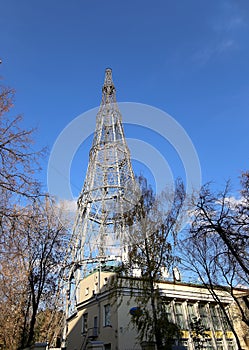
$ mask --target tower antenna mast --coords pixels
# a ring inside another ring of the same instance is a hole
[[[122,122],[122,117],[116,101],[116,90],[113,82],[111,69],[107,68],[105,72],[105,78],[102,90],[102,98],[100,107],[96,117],[96,127],[92,144],[89,154],[89,161],[85,181],[77,202],[77,213],[70,244],[70,269],[67,276],[68,284],[68,308],[67,316],[75,312],[79,299],[79,295],[78,290],[80,281],[89,274],[94,267],[109,260],[121,260],[123,249],[127,241],[127,234],[124,223],[126,214],[134,207],[138,193],[137,187],[131,163],[130,153],[125,139]]]

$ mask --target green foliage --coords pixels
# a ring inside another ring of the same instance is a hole
[[[157,336],[161,339],[161,349],[164,350],[171,349],[172,344],[174,340],[180,337],[180,330],[177,325],[169,321],[167,317],[165,305],[158,294],[155,308],[156,308],[157,319],[156,320],[157,328],[158,332]],[[138,312],[135,313],[131,318],[132,323],[134,324],[137,329],[139,335],[139,339],[141,342],[145,340],[149,342],[154,341],[155,337],[153,324],[154,325],[155,321],[153,313],[150,307],[140,307]]]
[[[138,337],[140,341],[155,341],[158,350],[168,349],[173,339],[179,336],[179,331],[176,325],[168,321],[165,308],[159,287],[159,282],[163,280],[165,272],[171,270],[176,263],[180,260],[175,256],[173,247],[177,240],[177,233],[181,223],[181,215],[185,198],[185,193],[183,185],[181,181],[177,181],[174,193],[167,192],[162,194],[161,199],[155,197],[151,188],[147,184],[146,180],[140,176],[141,196],[133,210],[127,214],[126,226],[128,230],[130,239],[127,245],[127,256],[125,261],[120,269],[117,285],[117,290],[122,290],[123,286],[129,287],[131,297],[143,311],[132,316],[132,322],[138,332]]]
[[[208,338],[210,338],[208,333],[207,333],[210,329],[202,324],[202,322],[200,318],[194,317],[192,322],[190,323],[191,331],[191,336],[195,345],[195,349],[198,350],[204,349],[205,347],[205,343]]]

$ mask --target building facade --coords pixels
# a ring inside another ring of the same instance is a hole
[[[138,342],[136,330],[131,321],[131,309],[138,306],[134,302],[128,286],[123,285],[122,290],[118,294],[114,293],[113,286],[113,282],[114,272],[106,271],[103,270],[94,272],[81,281],[79,293],[79,303],[77,307],[77,311],[69,318],[68,324],[67,350],[101,349],[102,350],[140,350],[146,348],[146,344]],[[191,323],[196,318],[200,318],[203,326],[207,329],[205,340],[203,343],[204,348],[208,350],[214,349],[221,350],[233,350],[237,349],[233,334],[230,329],[220,307],[213,299],[207,289],[200,285],[196,285],[179,282],[161,281],[159,285],[162,297],[166,305],[168,320],[178,325],[181,335],[180,339],[175,339],[173,348],[195,350],[196,346],[191,328]],[[220,290],[219,295],[224,306],[232,312],[234,312],[232,307],[233,303],[229,293]],[[242,346],[247,350],[247,346],[242,334],[241,339]],[[235,328],[239,329],[241,326],[238,320]]]

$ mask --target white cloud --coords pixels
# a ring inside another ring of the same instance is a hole
[[[76,213],[77,207],[77,200],[75,199],[71,200],[62,200],[58,203],[58,207],[64,210],[69,212]]]
[[[57,214],[59,219],[64,226],[70,228],[68,227],[72,227],[76,216],[77,207],[77,203],[76,199],[74,200],[61,200],[57,202],[54,206],[55,214]]]
[[[209,26],[209,31],[210,39],[202,42],[201,46],[193,55],[193,60],[197,63],[201,65],[205,65],[211,60],[215,59],[222,55],[229,53],[233,50],[236,50],[240,48],[240,40],[239,38],[242,30],[243,30],[248,26],[244,19],[243,14],[240,9],[235,6],[225,6],[219,14],[214,17],[210,19]]]
[[[228,39],[223,41],[218,45],[217,46],[216,50],[218,54],[219,52],[220,54],[229,50],[234,49],[236,48],[236,44],[234,40],[232,39]]]
[[[228,203],[232,209],[234,209],[238,206],[240,205],[245,206],[247,205],[247,200],[243,197],[241,197],[237,199],[234,197],[227,197],[226,199],[225,197],[225,202],[228,206]]]
[[[234,15],[224,16],[225,17],[215,21],[213,24],[212,28],[215,33],[231,33],[246,26],[248,26],[242,17],[236,14],[235,15],[233,14]]]
[[[207,44],[207,45],[196,52],[193,56],[193,60],[201,65],[204,65],[210,61],[210,60],[215,58],[229,51],[236,49],[237,45],[233,39],[225,39],[221,41],[214,44],[214,43]]]

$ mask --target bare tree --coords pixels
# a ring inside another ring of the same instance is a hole
[[[9,88],[0,87],[0,184],[1,198],[5,200],[2,204],[0,212],[1,216],[5,214],[6,200],[13,199],[16,203],[17,198],[36,196],[39,194],[39,184],[35,179],[33,175],[40,167],[38,162],[44,151],[44,150],[38,152],[33,149],[33,136],[34,130],[26,130],[21,127],[22,116],[12,117],[10,115],[10,109],[13,105],[14,95],[14,90]]]
[[[127,246],[127,259],[121,270],[121,283],[128,283],[132,292],[131,294],[139,306],[139,312],[134,313],[132,320],[137,329],[140,341],[155,341],[158,350],[166,349],[169,344],[179,333],[178,327],[174,324],[168,321],[166,315],[165,304],[161,295],[158,282],[163,279],[165,272],[170,270],[177,260],[173,253],[173,247],[180,225],[185,193],[183,185],[180,181],[177,182],[175,191],[173,196],[164,193],[164,198],[160,200],[155,198],[151,189],[144,178],[140,178],[141,190],[141,197],[134,209],[127,214],[127,227],[129,231],[129,243]]]
[[[11,222],[17,220],[18,211],[15,210],[15,205],[21,204],[25,205],[30,198],[36,198],[41,195],[40,184],[36,179],[35,175],[40,168],[39,163],[40,158],[46,150],[38,151],[33,150],[33,134],[34,130],[26,130],[21,126],[22,116],[11,117],[10,110],[13,105],[14,97],[14,90],[12,89],[0,86],[0,195],[1,199],[0,208],[0,234],[1,232],[0,245],[9,240],[8,234]]]
[[[243,288],[239,293],[240,287],[248,288],[249,284],[248,264],[249,262],[249,219],[248,215],[249,201],[249,173],[242,173],[240,197],[237,200],[230,195],[229,187],[229,183],[226,184],[224,191],[216,193],[210,189],[210,184],[204,186],[198,197],[189,232],[185,240],[181,243],[183,258],[186,268],[197,276],[210,292],[220,306],[227,323],[234,334],[239,349],[241,349],[241,344],[232,320],[227,309],[219,296],[221,289],[230,294],[237,306],[240,313],[240,317],[246,328],[249,334],[249,309],[248,296]]]
[[[36,179],[37,173],[40,169],[39,161],[45,151],[34,151],[33,138],[34,130],[27,130],[22,127],[22,116],[12,117],[10,113],[14,98],[14,90],[0,86],[0,195],[1,199],[0,208],[0,291],[0,341],[6,349],[16,349],[20,346],[31,344],[35,337],[35,329],[37,314],[47,308],[51,309],[56,304],[54,297],[57,286],[58,271],[64,252],[66,229],[61,220],[62,215],[54,203],[41,193],[41,185]]]
[[[213,235],[203,235],[198,237],[192,237],[182,242],[182,264],[186,267],[188,274],[192,274],[198,277],[198,280],[207,288],[214,299],[220,307],[228,325],[229,329],[233,332],[239,349],[242,349],[239,338],[230,315],[230,313],[222,298],[221,291],[232,294],[232,291],[236,289],[234,285],[231,290],[227,282],[230,278],[230,283],[232,283],[235,276],[234,270],[224,261],[223,250],[224,246],[222,247],[217,236]],[[226,274],[226,280],[224,277]]]
[[[58,312],[55,307],[59,304],[60,300],[57,293],[58,285],[58,279],[61,269],[61,265],[64,259],[64,254],[67,242],[67,231],[65,225],[62,221],[62,213],[51,200],[47,199],[43,202],[36,200],[30,206],[16,208],[19,212],[17,222],[11,222],[10,230],[12,239],[5,251],[2,252],[2,266],[6,266],[6,269],[2,270],[0,276],[0,281],[6,289],[5,295],[6,307],[8,304],[8,309],[14,311],[12,318],[17,328],[12,330],[12,334],[16,333],[16,339],[19,339],[15,347],[11,344],[7,345],[8,330],[12,323],[6,324],[7,330],[5,328],[4,319],[1,325],[2,331],[5,329],[4,340],[6,349],[15,349],[18,344],[23,348],[32,344],[35,339],[35,329],[37,316],[39,312],[54,309]],[[8,265],[8,260],[11,260],[13,266],[18,266],[18,271],[11,274],[11,266]]]
[[[191,235],[195,237],[210,233],[216,233],[219,237],[221,242],[226,246],[227,252],[227,256],[236,263],[239,275],[247,284],[249,281],[249,222],[248,210],[249,206],[248,173],[243,173],[241,182],[242,186],[241,193],[241,197],[237,200],[232,197],[229,192],[229,183],[227,183],[224,191],[217,193],[213,193],[208,185],[203,187],[197,202],[193,220],[190,231]]]
[[[4,349],[17,349],[20,341],[20,337],[22,329],[23,311],[24,299],[26,287],[26,277],[23,270],[21,259],[17,257],[13,258],[12,254],[6,251],[6,253],[1,252],[0,288],[0,301],[1,299],[0,307],[0,343]]]

